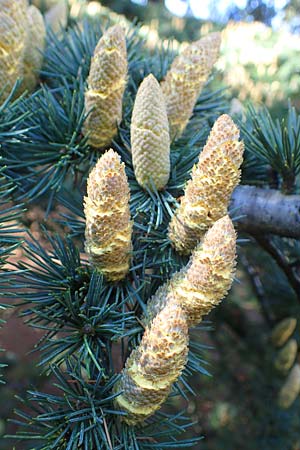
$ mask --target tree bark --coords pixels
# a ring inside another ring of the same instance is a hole
[[[292,238],[300,238],[300,195],[285,195],[276,190],[264,188],[260,188],[253,186],[238,186],[233,193],[230,206],[231,216],[236,219],[239,229],[249,232],[250,234],[265,233],[269,233]]]

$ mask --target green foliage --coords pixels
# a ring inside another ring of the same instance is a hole
[[[292,193],[296,188],[296,178],[300,172],[300,117],[294,108],[289,106],[287,117],[280,120],[278,119],[274,120],[266,108],[257,111],[250,105],[248,115],[248,119],[246,123],[243,127],[244,136],[248,150],[255,158],[258,164],[264,165],[268,164],[277,175],[279,184],[283,193]]]
[[[15,189],[13,183],[7,180],[3,173],[5,171],[5,167],[0,169],[0,271],[0,327],[6,323],[3,317],[4,311],[10,306],[2,302],[7,295],[7,291],[9,284],[10,274],[8,270],[3,268],[9,256],[20,244],[20,239],[18,238],[16,233],[20,231],[18,227],[17,222],[20,216],[21,208],[19,205],[14,205],[8,206],[8,202],[11,200],[11,196]],[[0,384],[3,383],[2,376],[2,369],[7,365],[0,362]],[[5,126],[8,126],[8,122],[6,122]],[[4,131],[1,136],[5,135]],[[15,123],[13,119],[11,123]],[[1,348],[0,351],[4,351]]]
[[[22,420],[16,422],[24,426],[24,431],[19,434],[20,438],[38,442],[34,449],[41,450],[59,449],[64,450],[81,448],[85,450],[95,449],[104,450],[123,450],[132,449],[139,450],[154,449],[187,448],[192,446],[200,440],[197,438],[177,440],[176,435],[185,431],[191,425],[182,414],[170,417],[166,414],[160,414],[160,420],[154,424],[150,423],[141,430],[136,430],[119,421],[117,417],[123,414],[112,407],[113,398],[117,395],[111,393],[117,377],[113,375],[108,378],[98,371],[95,367],[90,371],[75,360],[71,359],[67,364],[67,372],[63,372],[56,367],[52,365],[52,373],[55,378],[56,393],[51,395],[30,390],[28,398],[25,402],[33,411],[33,415],[20,411],[16,411]],[[163,443],[158,443],[157,438],[162,438]],[[84,372],[88,375],[88,380],[85,379]]]

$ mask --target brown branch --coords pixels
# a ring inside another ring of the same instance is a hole
[[[285,274],[288,280],[290,285],[295,292],[298,300],[300,301],[300,279],[294,271],[294,267],[290,265],[287,259],[280,249],[273,244],[271,238],[265,235],[258,235],[254,238],[260,246],[273,258]]]
[[[261,306],[263,314],[268,324],[270,325],[274,324],[275,318],[269,302],[266,297],[264,288],[261,280],[259,275],[259,271],[256,267],[251,264],[246,256],[243,252],[240,252],[239,257],[248,277],[254,292]]]
[[[259,233],[269,233],[292,238],[300,238],[300,195],[285,195],[276,190],[260,188],[252,186],[238,186],[233,193],[230,208],[233,216],[238,216],[237,222],[240,229],[255,235]]]

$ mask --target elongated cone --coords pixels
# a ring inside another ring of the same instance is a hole
[[[176,273],[170,281],[160,287],[148,303],[146,316],[142,319],[147,328],[138,348],[133,351],[127,361],[120,380],[116,388],[116,392],[122,391],[121,395],[116,398],[117,407],[129,414],[124,419],[128,424],[133,425],[143,420],[154,413],[164,401],[169,393],[172,385],[179,377],[186,363],[188,347],[188,327],[193,326],[200,322],[203,316],[219,303],[226,294],[232,283],[235,268],[236,244],[236,235],[230,218],[226,216],[216,222],[206,234],[202,244],[195,250],[186,268]]]
[[[281,372],[284,373],[288,371],[292,367],[295,362],[297,354],[298,348],[297,341],[294,339],[289,339],[283,347],[281,348],[276,356],[274,363],[276,369]]]
[[[54,33],[59,33],[63,28],[64,30],[67,26],[68,20],[68,8],[67,1],[65,0],[61,0],[55,4],[46,12],[45,17],[45,21],[47,25],[51,28]]]
[[[28,25],[28,30],[24,58],[24,70],[23,89],[27,89],[28,91],[32,91],[36,85],[43,62],[43,53],[45,45],[46,31],[43,15],[41,13],[33,4],[27,9]]]
[[[153,186],[158,190],[163,189],[167,183],[170,175],[170,146],[169,129],[165,103],[159,84],[153,75],[151,74],[144,79],[139,88],[136,97],[133,110],[131,124],[131,146],[133,163],[135,175],[138,182],[142,187],[146,187],[152,190]]]
[[[147,306],[147,315],[144,322],[152,319],[171,299],[181,306],[187,317],[189,327],[197,325],[202,319],[204,315],[208,314],[225,296],[230,289],[234,276],[236,260],[236,234],[231,220],[228,215],[217,221],[208,231],[205,235],[202,243],[197,246],[193,253],[187,266],[179,272],[177,272],[169,282],[162,286],[150,300]]]
[[[87,187],[87,196],[84,200],[84,209],[86,220],[85,239],[85,247],[91,262],[97,270],[104,274],[109,281],[118,281],[124,278],[129,269],[132,246],[131,242],[132,224],[130,220],[129,199],[129,188],[125,171],[125,167],[117,153],[110,149],[99,160],[89,175]]]
[[[179,207],[175,213],[169,225],[169,237],[177,251],[188,255],[211,225],[226,214],[232,192],[239,182],[240,178],[240,168],[244,147],[243,142],[239,141],[239,130],[228,115],[221,115],[215,123],[197,163],[192,170],[192,176],[187,185]]]
[[[278,404],[281,408],[286,409],[292,406],[292,405],[300,393],[300,364],[295,364],[290,372],[283,385],[279,393],[278,400]]]
[[[192,255],[185,275],[182,280],[178,279],[174,284],[173,291],[174,299],[183,309],[186,313],[189,326],[193,326],[197,324],[202,320],[203,316],[209,313],[225,296],[228,292],[232,284],[235,270],[236,258],[236,234],[232,222],[228,215],[217,221],[208,231],[203,239],[203,243],[197,246]]]
[[[296,328],[297,322],[296,318],[290,317],[282,320],[273,328],[271,336],[271,340],[272,344],[276,347],[280,347],[285,344],[290,337],[292,335]]]
[[[204,85],[205,84],[218,57],[221,40],[221,33],[212,33],[207,36],[197,41],[192,43],[187,47],[174,60],[164,80],[161,84],[162,90],[165,97],[169,122],[171,139],[180,137],[186,126],[192,114],[196,102]]]
[[[140,345],[131,354],[127,361],[120,380],[115,388],[116,392],[123,391],[116,399],[116,403],[119,408],[128,414],[124,417],[124,421],[131,425],[141,422],[156,411],[166,399],[171,389],[172,385],[179,377],[187,361],[188,345],[188,329],[185,315],[181,308],[175,303],[167,304],[154,319],[150,327],[146,329]]]
[[[85,122],[83,130],[83,134],[88,134],[89,138],[89,144],[94,147],[102,148],[108,146],[117,132],[117,128],[122,118],[122,99],[126,84],[127,70],[127,53],[124,29],[119,25],[114,25],[107,30],[98,42],[92,59],[88,81],[88,89],[85,95],[85,103],[86,113],[90,112]]]
[[[6,99],[17,80],[23,76],[23,61],[28,21],[27,20],[27,2],[24,0],[17,0],[13,1],[9,0],[0,0],[0,103]]]

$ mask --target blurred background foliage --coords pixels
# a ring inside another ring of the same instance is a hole
[[[274,369],[275,350],[270,341],[271,330],[275,322],[287,316],[299,317],[299,295],[291,288],[285,275],[267,252],[261,252],[257,242],[248,238],[242,245],[242,250],[236,282],[227,300],[213,314],[214,331],[202,334],[199,339],[215,349],[206,355],[214,381],[206,377],[196,378],[192,384],[198,398],[183,405],[194,422],[193,433],[207,437],[196,447],[207,450],[300,450],[300,398],[287,410],[278,409],[276,397],[285,377]],[[178,11],[182,17],[175,16],[167,7],[172,1],[120,0],[104,0],[100,3],[75,0],[69,0],[70,23],[86,16],[99,16],[104,20],[119,21],[121,13],[128,21],[137,18],[143,25],[141,31],[146,36],[150,45],[154,45],[161,39],[172,39],[175,48],[214,30],[221,30],[223,34],[222,51],[217,67],[218,71],[213,83],[227,88],[227,95],[231,103],[232,112],[240,112],[243,105],[250,99],[256,104],[265,104],[273,117],[283,117],[288,109],[288,100],[300,110],[300,1],[271,1],[249,0],[233,2],[219,1],[207,1],[207,12],[205,18],[195,18],[192,5],[202,4],[202,0],[189,1],[177,0]],[[1,346],[5,348],[2,359],[8,366],[6,373],[7,384],[0,387],[1,407],[0,435],[13,430],[6,428],[5,419],[10,415],[15,403],[14,395],[24,393],[29,383],[37,386],[46,382],[44,378],[38,377],[39,369],[35,367],[36,354],[27,354],[40,337],[37,331],[29,331],[11,310],[5,313],[8,322]],[[32,233],[38,237],[40,232],[41,212],[38,207],[24,218]],[[299,245],[290,240],[291,253],[289,259],[292,263],[299,258],[299,249],[293,253],[293,246]],[[11,450],[11,443],[1,439],[0,450]],[[293,336],[299,340],[299,324]],[[276,243],[277,249],[284,243],[280,240]],[[15,334],[23,338],[16,343]],[[16,449],[25,450],[24,444]],[[16,253],[15,258],[20,258],[20,254]]]
[[[282,117],[286,112],[289,98],[298,109],[300,105],[300,0],[287,1],[283,0],[271,1],[264,0],[208,1],[169,0],[163,1],[131,0],[104,0],[100,3],[71,0],[71,15],[75,18],[85,15],[106,17],[111,16],[110,11],[123,15],[129,20],[136,18],[142,23],[146,25],[143,29],[144,33],[149,35],[149,41],[153,45],[160,39],[175,39],[175,47],[179,44],[195,40],[211,31],[223,31],[221,57],[217,65],[219,72],[216,83],[229,87],[228,95],[243,102],[250,99],[258,104],[262,102],[277,116]],[[175,16],[166,6],[179,13],[187,12],[183,17]],[[194,14],[205,16],[205,18],[196,18]]]

